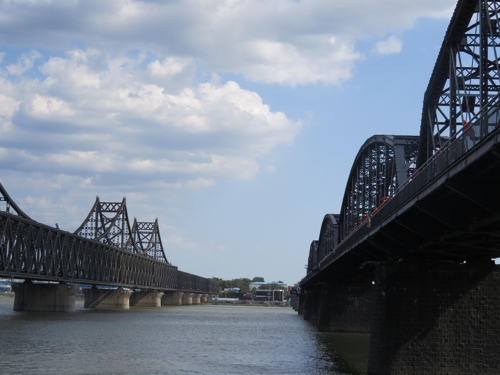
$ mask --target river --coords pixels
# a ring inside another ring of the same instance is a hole
[[[318,333],[313,324],[305,320],[289,307],[244,306],[240,305],[215,305],[167,306],[159,308],[133,308],[129,310],[110,310],[83,309],[83,301],[77,301],[76,312],[72,313],[13,312],[13,298],[0,298],[0,336],[1,340],[0,373],[5,375],[16,374],[65,374],[166,374],[170,375],[185,374],[297,374],[310,375],[333,374],[344,375],[361,374],[365,372],[368,343],[368,335],[350,335]]]

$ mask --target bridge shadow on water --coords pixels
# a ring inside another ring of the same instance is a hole
[[[327,351],[333,362],[337,365],[336,370],[336,374],[349,375],[362,375],[367,374],[370,334],[364,333],[346,333],[324,332],[318,332],[318,338],[325,346]],[[307,322],[317,328],[318,321],[309,321]]]

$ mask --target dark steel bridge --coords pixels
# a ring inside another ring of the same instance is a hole
[[[313,241],[310,248],[306,275],[299,285],[306,287],[322,282],[360,277],[371,269],[371,265],[382,261],[415,259],[440,260],[459,262],[500,257],[500,152],[500,2],[485,0],[460,0],[452,18],[424,96],[420,136],[375,135],[365,142],[356,156],[346,186],[340,214],[327,214],[323,219],[318,240]]]
[[[374,135],[365,142],[356,156],[347,181],[340,213],[324,215],[318,240],[311,242],[306,275],[300,282],[300,293],[292,298],[292,304],[306,320],[317,320],[319,331],[370,333],[367,374],[499,374],[500,312],[500,267],[492,260],[500,255],[500,0],[459,0],[447,31],[425,94],[419,136],[395,135]]]
[[[158,222],[138,222],[135,218],[131,226],[124,198],[122,202],[101,202],[98,198],[82,225],[73,233],[65,231],[42,224],[32,219],[22,211],[0,183],[0,201],[2,205],[0,212],[0,277],[31,280],[50,281],[108,286],[119,286],[145,290],[217,293],[220,287],[216,281],[181,271],[168,261],[161,240]]]

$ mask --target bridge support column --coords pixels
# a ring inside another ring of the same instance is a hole
[[[75,307],[76,293],[79,287],[76,285],[69,285],[65,283],[55,284],[37,284],[30,281],[25,281],[22,283],[13,283],[12,287],[15,293],[14,306],[14,311],[34,311],[67,312],[75,311]]]
[[[164,305],[175,305],[179,306],[182,305],[182,297],[184,293],[182,292],[175,292],[171,291],[173,292],[165,292],[165,293],[161,299],[161,304]]]
[[[304,316],[304,320],[319,320],[319,312],[321,292],[321,285],[317,285],[314,289],[308,290],[306,291],[305,295]]]
[[[201,296],[200,294],[195,293],[194,295],[193,293],[192,300],[192,304],[200,304]]]
[[[374,287],[371,281],[359,283],[351,282],[341,282],[322,285],[318,327],[319,332],[338,332],[361,333],[370,333],[370,328],[373,310],[373,303]]]
[[[208,302],[209,295],[207,294],[201,294],[200,297],[200,303],[203,303]]]
[[[294,310],[298,312],[299,308],[299,296],[297,295],[292,295],[291,298],[291,305]]]
[[[161,307],[162,296],[165,294],[163,292],[151,291],[134,291],[129,300],[130,306],[147,307]]]
[[[193,303],[193,293],[184,293],[184,294],[182,298],[182,305],[192,305]]]
[[[494,263],[488,262],[456,264],[442,262],[426,263],[387,263],[379,265],[377,270],[374,314],[371,331],[368,370],[368,374],[452,374],[456,375],[485,374],[500,374],[500,354],[498,348],[500,341],[500,270]]]
[[[84,299],[84,307],[87,308],[118,309],[129,309],[130,305],[130,297],[133,292],[132,290],[125,290],[121,287],[117,289],[99,289],[94,286],[94,287],[87,289],[83,289]]]
[[[305,310],[305,306],[306,296],[305,290],[301,289],[301,291],[298,297],[299,298],[298,303],[298,314],[300,315],[304,315]]]

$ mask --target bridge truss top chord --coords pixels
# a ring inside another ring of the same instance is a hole
[[[425,162],[442,148],[444,144],[453,140],[459,132],[467,133],[470,148],[494,130],[500,121],[500,2],[493,0],[459,0],[445,37],[427,88],[424,96],[417,167],[422,166]]]

